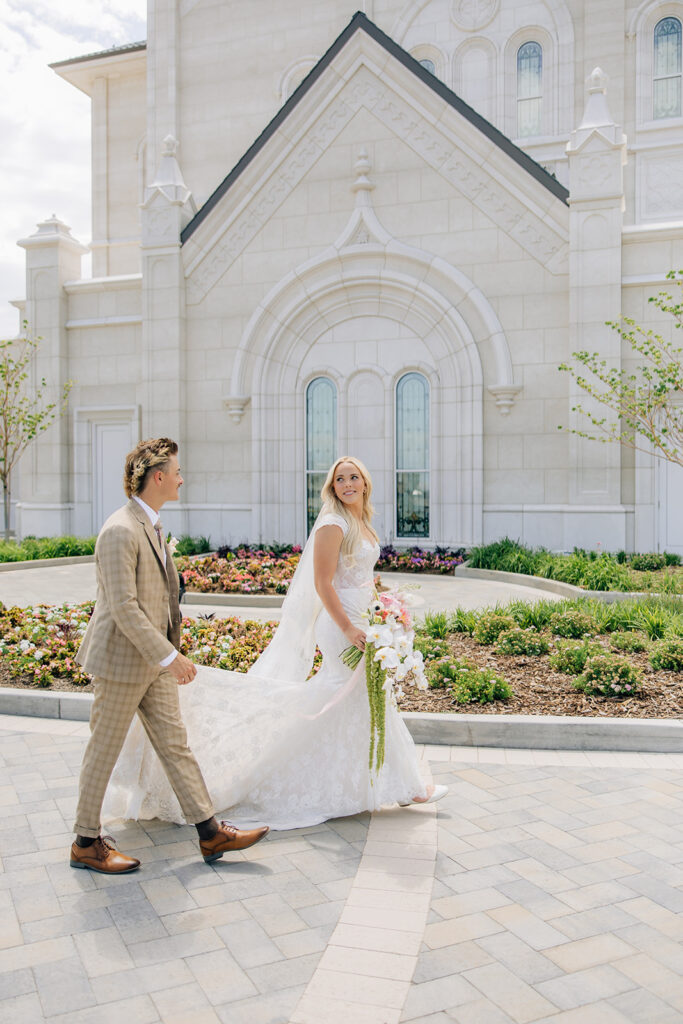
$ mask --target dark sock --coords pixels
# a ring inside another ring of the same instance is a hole
[[[76,845],[82,848],[86,848],[94,844],[96,840],[95,838],[88,837],[77,835],[76,838]]]
[[[195,827],[196,827],[200,840],[208,840],[214,837],[218,830],[218,824],[215,817],[213,815],[212,817],[202,822],[196,823]]]

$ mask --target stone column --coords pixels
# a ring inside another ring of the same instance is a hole
[[[29,337],[41,339],[32,369],[32,379],[35,384],[46,378],[50,401],[58,401],[63,388],[70,375],[67,331],[68,297],[64,289],[65,282],[81,278],[81,256],[89,250],[70,235],[70,229],[54,215],[39,224],[34,234],[17,242],[26,252],[26,298],[25,315]],[[59,535],[71,532],[71,479],[72,469],[70,453],[71,416],[67,413],[34,441],[22,460],[22,477],[17,534]]]
[[[585,350],[596,352],[612,366],[620,366],[621,346],[619,334],[604,323],[608,320],[618,320],[621,312],[621,243],[624,202],[623,167],[626,161],[626,138],[611,117],[606,100],[606,75],[597,67],[588,78],[588,98],[581,125],[571,134],[568,146],[570,193],[570,268],[569,272],[570,352]],[[599,542],[613,551],[625,545],[625,515],[621,503],[621,450],[619,446],[586,440],[570,435],[570,492],[572,504],[585,507],[575,515],[575,528],[571,531],[577,542],[593,548]],[[591,399],[571,381],[569,409],[578,402],[591,409]],[[583,429],[590,425],[582,415],[569,413],[571,427]]]
[[[176,157],[178,143],[171,135],[163,141],[162,156],[154,181],[146,190],[145,200],[141,207],[142,241],[143,320],[143,375],[142,432],[144,437],[169,436],[182,444],[185,435],[185,279],[181,251],[180,232],[195,210],[191,195],[185,185]],[[176,506],[167,514],[169,530],[186,532],[186,524],[177,519]]]

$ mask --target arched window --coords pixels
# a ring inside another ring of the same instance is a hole
[[[326,473],[336,457],[337,434],[337,395],[335,386],[328,378],[318,377],[311,381],[306,390],[306,493],[307,529],[309,533],[321,508],[320,492],[325,480]]]
[[[653,43],[654,47],[653,60],[653,119],[681,117],[681,74],[682,70],[681,55],[682,29],[680,20],[674,17],[668,17],[659,21],[654,29]]]
[[[429,517],[430,455],[429,384],[424,376],[414,371],[401,376],[396,389],[396,492],[397,536],[408,538],[427,538],[430,532]]]
[[[436,73],[436,69],[434,61],[428,58],[426,58],[419,60],[420,64],[433,75]]]
[[[539,43],[530,41],[521,45],[517,53],[517,137],[528,137],[540,135],[542,130],[542,48]]]

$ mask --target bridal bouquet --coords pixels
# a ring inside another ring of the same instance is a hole
[[[411,618],[407,605],[407,597],[403,592],[397,590],[380,593],[368,611],[369,627],[366,633],[366,648],[364,653],[353,645],[343,651],[341,656],[344,663],[354,670],[365,657],[365,671],[370,713],[370,731],[369,768],[379,772],[384,762],[385,750],[385,722],[387,697],[394,702],[404,694],[400,684],[408,678],[421,689],[427,689],[422,653],[413,649],[413,634]]]

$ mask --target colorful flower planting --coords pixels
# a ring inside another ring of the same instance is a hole
[[[244,545],[235,549],[221,548],[216,553],[203,557],[179,557],[176,561],[178,569],[183,575],[187,590],[202,593],[266,593],[285,594],[298,563],[301,551],[300,546],[283,546],[276,548],[257,548]],[[433,551],[427,551],[416,547],[399,551],[388,545],[382,548],[376,570],[381,571],[445,574],[450,573],[465,559],[465,550],[451,551],[438,548]]]
[[[3,609],[0,605],[0,661],[13,677],[21,679],[37,687],[50,687],[54,680],[63,679],[76,686],[87,686],[90,680],[74,659],[92,613],[93,602],[86,604]],[[271,639],[277,622],[262,623],[234,618],[203,620],[184,618],[182,625],[181,651],[199,664],[246,672]]]

